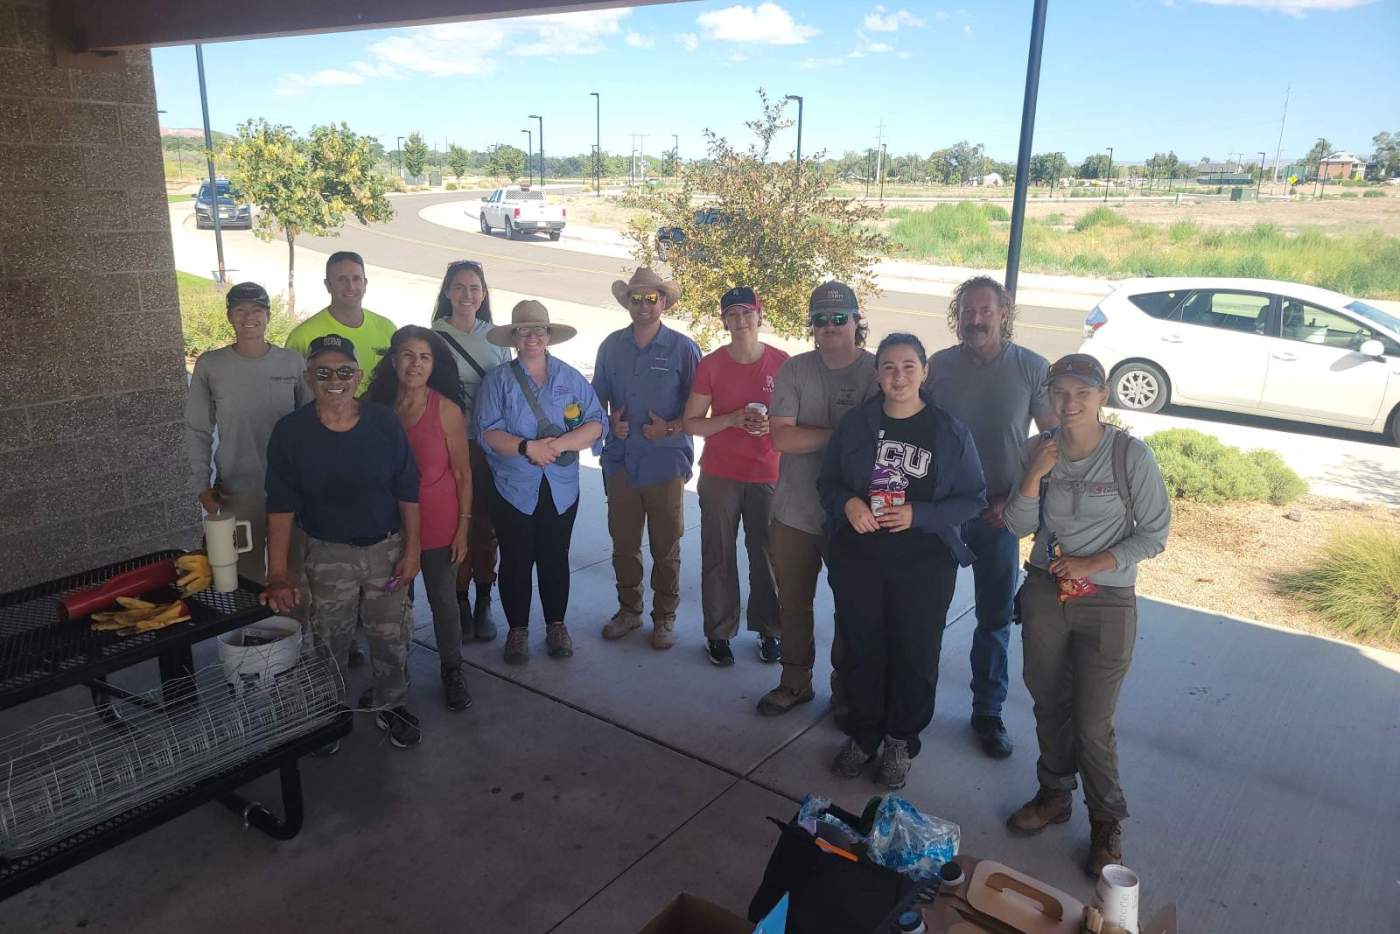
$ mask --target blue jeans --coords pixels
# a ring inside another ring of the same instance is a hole
[[[1018,575],[1019,548],[1017,539],[1009,530],[993,527],[978,516],[966,523],[963,529],[964,540],[975,556],[973,564],[976,624],[970,654],[974,716],[999,716],[1008,691],[1008,644],[1013,602]]]

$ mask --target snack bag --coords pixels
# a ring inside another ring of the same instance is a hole
[[[1058,591],[1058,603],[1063,604],[1070,600],[1100,592],[1099,586],[1086,578],[1063,578],[1055,575]],[[1047,546],[1047,553],[1052,561],[1063,556],[1063,550],[1052,536]]]

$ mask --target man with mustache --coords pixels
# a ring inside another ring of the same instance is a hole
[[[973,565],[977,624],[970,652],[973,700],[971,725],[985,754],[993,758],[1007,758],[1013,746],[1000,716],[1008,688],[1007,646],[1018,575],[1019,550],[1017,537],[1006,528],[1002,515],[1032,418],[1040,431],[1047,431],[1059,424],[1049,405],[1045,385],[1049,361],[1012,341],[1016,306],[1003,284],[988,276],[969,278],[958,287],[949,305],[948,323],[962,342],[930,357],[930,382],[934,403],[965,424],[973,436],[986,480],[987,509],[963,527],[964,540],[976,556]]]

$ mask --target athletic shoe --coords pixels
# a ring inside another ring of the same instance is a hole
[[[779,638],[774,636],[761,636],[758,655],[761,661],[767,664],[774,664],[781,661],[781,643]]]
[[[712,664],[721,667],[728,667],[734,665],[734,656],[728,640],[716,639],[709,639],[706,645],[706,654]]]
[[[912,764],[907,741],[888,737],[885,742],[881,759],[876,776],[876,781],[890,790],[897,790],[903,788],[907,780],[907,776]]]
[[[573,643],[565,624],[561,622],[547,624],[547,653],[549,657],[559,659],[571,657],[573,653]]]
[[[458,711],[467,709],[472,705],[473,701],[468,691],[463,671],[460,666],[452,669],[443,669],[442,676],[446,705],[449,710]]]
[[[834,760],[831,767],[833,772],[839,777],[847,779],[857,778],[862,774],[866,767],[874,758],[866,753],[853,738],[848,738],[842,746]]]
[[[418,719],[407,710],[406,706],[400,705],[389,710],[380,710],[375,721],[379,729],[387,732],[390,741],[396,748],[406,748],[419,744],[422,736]]]
[[[504,649],[504,661],[508,664],[520,665],[526,663],[529,657],[528,636],[528,629],[524,627],[510,627]]]

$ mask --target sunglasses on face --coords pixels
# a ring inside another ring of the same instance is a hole
[[[333,379],[340,381],[349,381],[356,377],[357,371],[356,367],[342,366],[337,368],[323,367],[316,367],[313,371],[314,378],[320,382],[327,382]]]
[[[630,302],[633,306],[639,306],[643,304],[648,304],[653,305],[658,303],[660,299],[659,293],[654,292],[634,294],[629,296]]]
[[[547,326],[523,326],[514,328],[512,332],[516,337],[524,337],[531,336],[542,337],[547,335],[549,330]]]
[[[823,313],[813,314],[810,318],[810,324],[815,327],[820,328],[829,326],[839,327],[843,326],[851,319],[852,315],[846,312],[836,312],[831,314]]]

